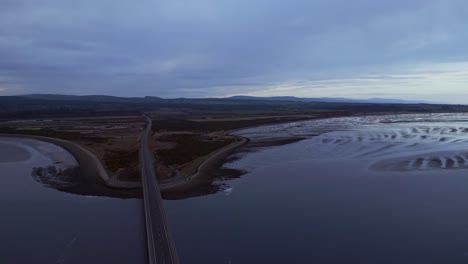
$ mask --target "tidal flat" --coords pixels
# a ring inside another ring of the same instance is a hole
[[[225,191],[211,195],[176,201],[165,202],[181,261],[195,263],[466,263],[468,256],[468,181],[466,170],[468,163],[468,114],[413,114],[380,116],[352,117],[305,121],[240,130],[236,134],[250,138],[253,142],[271,138],[308,137],[304,140],[286,145],[271,147],[260,147],[223,166],[231,169],[246,170],[248,174],[226,182]]]

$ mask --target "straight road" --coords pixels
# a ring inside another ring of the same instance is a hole
[[[143,185],[145,217],[146,221],[146,227],[148,250],[148,259],[150,264],[175,264],[179,263],[173,239],[169,230],[167,220],[159,187],[157,182],[153,164],[153,156],[149,150],[148,140],[151,134],[152,120],[146,115],[147,122],[148,122],[141,140],[141,150],[140,154]]]

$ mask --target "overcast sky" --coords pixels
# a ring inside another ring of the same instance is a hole
[[[198,97],[226,96],[242,94],[263,96],[290,95],[304,97],[336,97],[369,98],[376,97],[431,100],[468,104],[468,0],[228,0],[40,0],[0,0],[0,95],[37,93],[88,94],[105,94],[125,96]]]

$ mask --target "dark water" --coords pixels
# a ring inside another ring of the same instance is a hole
[[[17,147],[7,144],[0,144],[0,180],[1,184],[0,199],[0,264],[35,263],[145,263],[145,243],[142,201],[134,199],[129,200],[94,197],[78,196],[60,192],[40,185],[31,177],[32,166],[47,166],[51,161],[35,152],[31,155],[21,146]]]
[[[335,130],[294,144],[266,149],[248,154],[241,159],[226,166],[250,170],[248,174],[239,179],[227,182],[233,189],[229,192],[179,201],[166,201],[169,218],[182,263],[468,263],[468,170],[468,117],[461,115],[432,115],[426,116],[335,119],[326,123]],[[277,134],[304,134],[317,132],[317,128],[325,130],[326,126],[310,121],[287,126],[283,129],[277,127],[263,128],[259,131],[247,130],[245,134],[268,137]]]

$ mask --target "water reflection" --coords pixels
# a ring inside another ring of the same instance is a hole
[[[167,209],[178,250],[182,262],[197,263],[466,263],[468,259],[468,178],[465,172],[468,129],[468,115],[424,115],[339,118],[249,129],[238,133],[252,137],[254,141],[277,137],[318,135],[292,144],[269,148],[261,148],[243,155],[241,159],[225,164],[228,168],[245,170],[249,173],[226,183],[234,190],[228,196],[223,193],[177,201],[166,201]]]
[[[20,139],[0,138],[0,178],[1,182],[0,201],[1,216],[0,221],[0,263],[141,263],[145,263],[145,240],[142,201],[137,199],[118,199],[89,196],[80,196],[58,191],[52,188],[47,188],[38,183],[31,175],[33,168],[41,167],[58,166],[56,158],[60,160],[61,164],[69,164],[63,158],[66,152],[46,143]],[[52,152],[61,154],[54,158]]]

